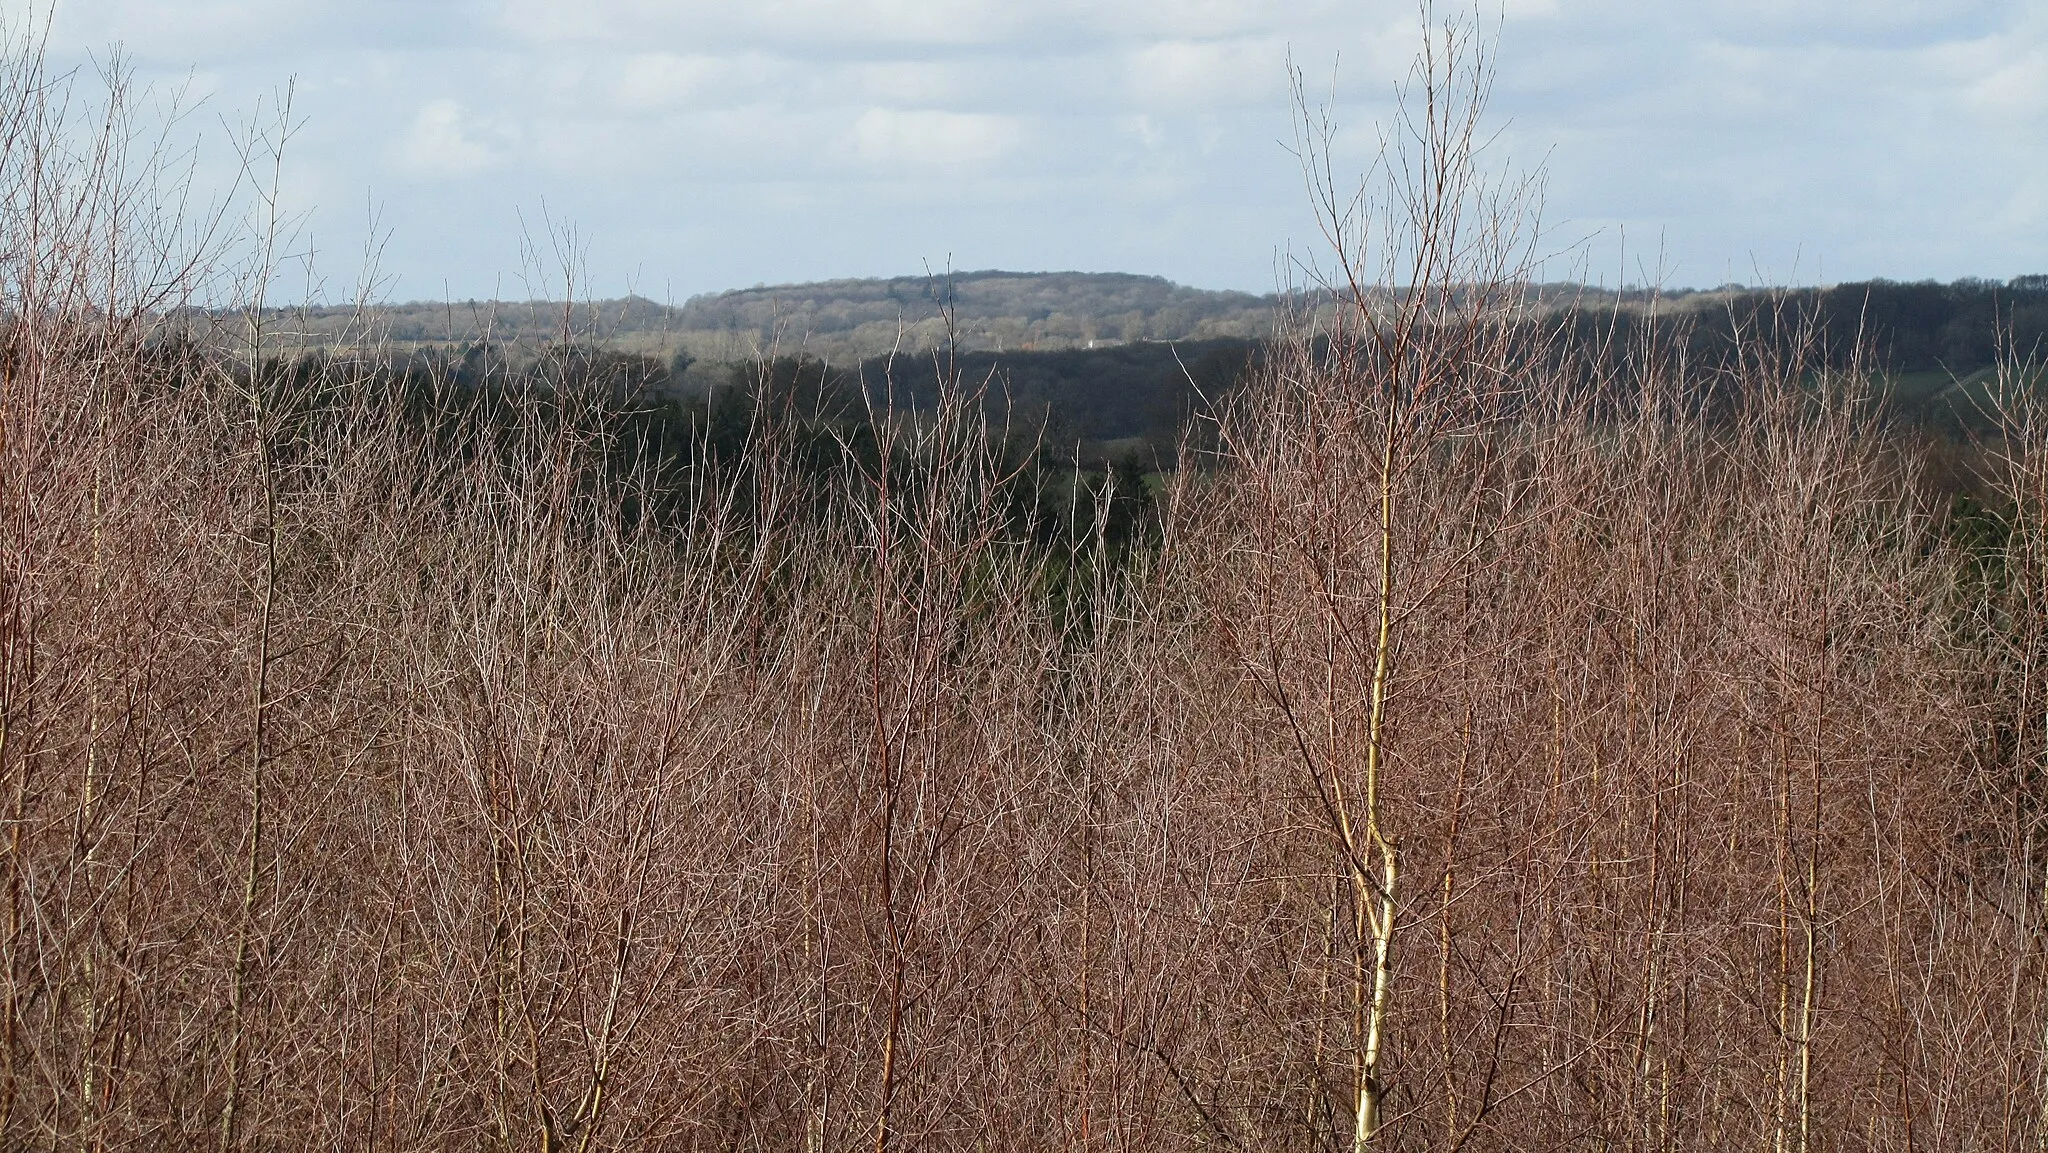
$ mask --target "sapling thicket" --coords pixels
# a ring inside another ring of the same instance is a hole
[[[1416,852],[1392,795],[1414,795],[1413,760],[1440,750],[1396,755],[1405,699],[1451,670],[1408,667],[1415,647],[1406,640],[1484,550],[1483,542],[1441,539],[1447,528],[1486,532],[1485,516],[1513,516],[1517,490],[1460,489],[1476,502],[1442,519],[1428,488],[1443,457],[1483,475],[1494,469],[1492,427],[1523,382],[1516,328],[1533,226],[1532,184],[1509,184],[1482,170],[1480,126],[1491,72],[1476,27],[1431,25],[1385,154],[1357,193],[1346,192],[1333,169],[1334,126],[1311,111],[1296,82],[1304,171],[1335,266],[1315,287],[1342,302],[1329,325],[1276,370],[1242,415],[1224,425],[1225,453],[1246,475],[1253,563],[1243,577],[1255,592],[1234,642],[1282,723],[1345,877],[1335,918],[1348,942],[1350,1076],[1346,1101],[1353,1149],[1368,1149],[1384,1122],[1397,934],[1414,919],[1404,887],[1404,852]],[[1445,865],[1445,925],[1455,893],[1455,868]]]
[[[1160,480],[1155,521],[1113,547],[1109,483],[1006,439],[988,401],[940,366],[938,403],[793,404],[766,365],[746,401],[697,418],[571,328],[546,347],[407,359],[374,343],[286,356],[281,336],[176,307],[230,282],[228,258],[171,221],[177,198],[51,101],[32,51],[0,67],[0,1142],[10,1148],[1689,1150],[2034,1148],[2048,1137],[2042,845],[2048,483],[2037,378],[2015,363],[2000,398],[2003,432],[1943,451],[1976,468],[1957,504],[1865,383],[1790,310],[1743,330],[1739,357],[1689,361],[1681,332],[1552,324],[1525,294],[1532,186],[1499,175],[1481,145],[1487,45],[1470,25],[1432,29],[1382,164],[1362,187],[1338,177],[1327,123],[1304,105],[1302,151],[1332,252],[1297,314]]]

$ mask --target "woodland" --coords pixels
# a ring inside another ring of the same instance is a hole
[[[1057,425],[1009,419],[999,364],[949,344],[852,370],[772,355],[677,393],[677,362],[578,332],[514,358],[481,339],[396,349],[367,317],[306,339],[264,300],[279,260],[274,231],[195,231],[128,123],[121,84],[88,109],[17,47],[0,69],[0,1147],[28,1150],[1500,1150],[2019,1150],[2048,1144],[2048,405],[2027,332],[2040,285],[1980,286],[2005,309],[1924,342],[1874,337],[1882,309],[1944,308],[1976,287],[1876,286],[1850,310],[1797,291],[1695,309],[1537,308],[1532,180],[1482,163],[1488,42],[1461,24],[1430,30],[1373,180],[1337,169],[1328,117],[1300,101],[1301,154],[1327,242],[1313,300],[1275,299],[1270,329],[1187,359],[1153,458],[1064,456]],[[1914,398],[1942,397],[1950,422],[1911,416]]]

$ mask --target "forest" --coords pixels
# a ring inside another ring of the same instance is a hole
[[[579,335],[600,337],[612,349],[735,364],[785,355],[847,364],[897,353],[923,354],[941,346],[976,352],[1051,351],[1160,340],[1250,339],[1270,333],[1278,297],[1187,288],[1158,277],[1108,273],[1023,273],[989,270],[759,287],[693,296],[678,307],[635,296],[613,300],[378,303],[367,318],[394,348],[490,341],[510,345],[563,338],[565,327]],[[354,306],[279,310],[278,316],[317,342],[351,332],[366,319]]]
[[[905,402],[929,405],[946,373],[984,385],[983,409],[1008,434],[1031,437],[1067,464],[1099,469],[1121,459],[1142,463],[1147,472],[1173,468],[1193,419],[1215,410],[1255,365],[1287,340],[1272,335],[1284,316],[1326,325],[1331,306],[1327,300],[1268,298],[1260,335],[1120,341],[1093,347],[996,350],[966,338],[840,362],[801,352],[738,360],[697,359],[664,343],[657,329],[604,319],[644,315],[616,302],[594,302],[564,330],[560,305],[535,309],[554,325],[503,325],[486,337],[445,340],[449,328],[402,328],[413,339],[398,340],[405,310],[374,314],[368,322],[381,372],[397,377],[442,378],[472,389],[490,374],[530,370],[546,345],[576,346],[569,358],[603,363],[655,413],[705,427],[708,408],[754,396],[761,378],[815,376],[826,393],[881,402],[891,388]],[[1808,324],[1826,367],[1871,372],[1888,418],[1956,440],[1987,430],[1987,386],[2004,354],[2039,350],[2048,334],[2048,278],[2029,276],[2007,282],[1858,282],[1821,289],[1717,291],[1712,293],[1567,295],[1557,286],[1530,286],[1516,307],[1529,339],[1568,329],[1570,343],[1624,356],[1645,339],[1681,351],[1692,363],[1721,372],[1739,364],[1744,335],[1771,318],[1796,315]],[[331,356],[339,313],[304,316],[280,309],[281,321],[315,337],[285,356]],[[917,324],[946,331],[948,315],[928,302],[933,312]],[[732,433],[740,428],[728,418],[716,426]]]
[[[356,306],[275,309],[276,326],[321,344],[369,323],[393,349],[487,342],[513,345],[560,339],[567,333],[601,339],[610,348],[672,359],[739,363],[784,355],[847,364],[945,347],[964,352],[1021,355],[1162,342],[1199,343],[1267,339],[1283,312],[1328,312],[1336,303],[1330,292],[1312,287],[1264,295],[1186,288],[1153,276],[983,271],[761,287],[697,296],[676,307],[637,297],[610,300],[375,304],[366,311]],[[1846,282],[1825,288],[1610,289],[1566,283],[1531,284],[1521,305],[1525,311],[1690,321],[1726,336],[1730,316],[1791,302],[1827,314],[1831,330],[1845,348],[1860,336],[1899,369],[1972,371],[1993,363],[2001,325],[2024,347],[2048,333],[2048,276],[2028,275],[2005,281]]]
[[[1189,347],[1173,379],[1097,348],[1094,372],[1146,396],[1135,418],[1101,412],[1058,363],[942,346],[849,371],[792,355],[706,372],[582,330],[515,356],[485,339],[393,347],[372,323],[294,337],[265,300],[275,237],[195,233],[134,147],[118,85],[101,108],[64,103],[32,54],[0,65],[0,1144],[10,1149],[743,1150],[2035,1150],[2048,1140],[2048,400],[2032,338],[2043,286],[1883,286],[1745,296],[1704,309],[1556,308],[1533,283],[1527,185],[1483,166],[1486,42],[1456,25],[1431,32],[1388,165],[1354,198],[1313,107],[1300,107],[1332,276],[1252,343]],[[1939,369],[1966,404],[1949,424],[1901,415],[1899,380]],[[1160,457],[1087,459],[1067,441],[1164,430]],[[1007,381],[1072,422],[1004,420]]]

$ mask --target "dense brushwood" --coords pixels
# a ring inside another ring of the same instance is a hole
[[[625,360],[427,366],[398,378],[375,349],[274,364],[262,331],[194,327],[176,306],[208,270],[67,140],[31,59],[1,85],[0,289],[0,1145],[13,1149],[1435,1149],[2021,1149],[2048,1141],[2048,687],[2048,419],[2026,365],[2008,364],[1983,439],[1943,450],[1897,432],[1863,390],[1872,376],[1789,314],[1708,370],[1650,330],[1616,346],[1564,327],[1530,340],[1512,271],[1445,231],[1399,251],[1428,265],[1396,302],[1370,290],[1260,355],[1167,477],[1053,477],[988,418],[974,380],[940,362],[901,411],[767,365],[737,407],[656,421]],[[1425,121],[1423,139],[1462,165],[1459,121]],[[1422,204],[1453,202],[1467,186],[1422,184]]]

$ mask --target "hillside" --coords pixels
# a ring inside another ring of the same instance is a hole
[[[738,340],[798,348],[823,357],[875,356],[893,349],[926,350],[945,341],[947,305],[962,348],[975,351],[1064,350],[1144,340],[1181,340],[1263,336],[1271,331],[1276,297],[1188,288],[1158,277],[1121,274],[1054,273],[1038,274],[983,271],[940,277],[901,277],[882,280],[841,280],[805,285],[754,288],[692,298],[675,312],[679,332],[716,333]]]
[[[1097,452],[1171,453],[1187,414],[1230,386],[1232,373],[1269,340],[1282,310],[1301,301],[1189,288],[1149,275],[983,271],[942,278],[904,277],[761,287],[702,295],[672,307],[638,297],[567,305],[557,302],[397,304],[358,313],[343,308],[292,312],[274,328],[284,348],[333,346],[365,333],[393,361],[440,356],[451,345],[488,344],[517,364],[562,338],[634,360],[633,378],[675,395],[698,395],[751,378],[759,361],[789,359],[823,362],[851,382],[893,380],[903,396],[929,399],[935,378],[930,352],[946,343],[948,312],[964,377],[988,382],[1001,418],[1041,428],[1057,442],[1101,444]],[[1649,339],[1680,349],[1697,366],[1730,365],[1757,332],[1810,321],[1821,361],[1847,369],[1858,346],[1894,380],[1897,410],[1910,420],[1951,428],[1972,423],[1982,405],[1982,381],[2003,342],[2024,351],[2038,347],[2048,332],[2048,278],[2022,277],[2009,282],[1863,282],[1824,288],[1618,291],[1563,285],[1538,286],[1523,314],[1536,330],[1568,328],[1582,346],[1624,359]]]
[[[964,351],[1066,350],[1142,341],[1264,337],[1271,332],[1278,297],[1183,287],[1159,277],[1105,273],[980,271],[930,277],[913,276],[756,287],[693,297],[676,307],[638,297],[565,305],[559,302],[415,302],[374,307],[366,316],[348,308],[312,309],[295,314],[315,343],[338,339],[367,320],[371,331],[400,346],[486,340],[503,344],[558,339],[565,331],[579,339],[599,338],[620,351],[715,361],[747,361],[762,355],[803,355],[842,363],[902,351],[925,352],[946,342],[949,310],[954,336]]]
[[[1113,273],[987,271],[943,275],[841,280],[747,288],[691,297],[679,306],[637,297],[571,303],[452,301],[280,310],[279,335],[323,345],[367,334],[399,348],[482,340],[506,347],[564,339],[601,343],[621,353],[731,363],[789,354],[841,363],[939,348],[950,336],[962,352],[1018,353],[1097,349],[1136,342],[1263,339],[1272,333],[1283,297],[1186,287],[1160,277]],[[1770,306],[1824,317],[1836,344],[1862,336],[1900,370],[1971,369],[1988,363],[2001,325],[2023,344],[2048,329],[2048,276],[2022,276],[2007,282],[1981,280],[1847,283],[1825,288],[1755,289],[1732,284],[1713,289],[1613,290],[1566,284],[1535,286],[1531,300],[1537,313],[1657,315],[1725,332],[1732,317]]]

